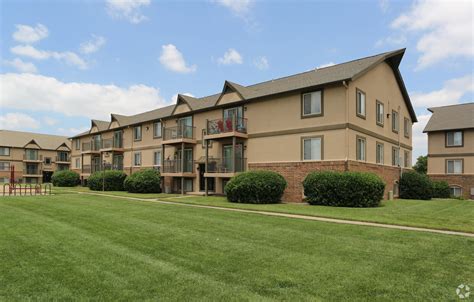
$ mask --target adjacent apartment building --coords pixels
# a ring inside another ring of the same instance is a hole
[[[474,199],[474,103],[463,104],[431,108],[427,109],[433,113],[424,130],[428,135],[428,174],[432,179],[447,181],[450,186],[452,195],[467,198]]]
[[[146,167],[160,169],[163,180],[163,191],[196,194],[223,194],[225,183],[238,172],[259,169],[272,170],[281,173],[289,183],[283,197],[285,201],[300,202],[303,197],[302,182],[307,173],[317,170],[368,171],[379,174],[387,184],[387,191],[394,190],[397,195],[397,183],[402,169],[411,167],[412,135],[412,125],[417,119],[398,67],[406,49],[401,49],[328,67],[313,70],[248,86],[225,80],[220,93],[199,98],[179,94],[175,105],[131,116],[112,114],[109,121],[92,120],[90,130],[72,137],[72,169],[79,172],[84,182],[93,171],[105,169],[120,169],[129,174]]]
[[[13,175],[15,183],[22,183],[35,184],[51,181],[51,177],[54,171],[69,169],[70,163],[70,142],[67,137],[26,132],[4,130],[0,130],[0,182],[9,183]]]

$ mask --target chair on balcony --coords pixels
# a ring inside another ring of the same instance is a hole
[[[232,131],[233,129],[232,120],[233,119],[229,118],[225,120],[226,124],[226,130],[228,131]]]

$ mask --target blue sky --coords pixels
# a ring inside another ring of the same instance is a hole
[[[70,135],[87,130],[91,118],[108,119],[111,107],[114,113],[131,114],[170,104],[177,93],[188,93],[198,97],[220,92],[225,79],[246,85],[308,70],[320,66],[342,62],[406,46],[407,51],[400,68],[420,121],[414,128],[414,157],[426,152],[426,138],[420,133],[429,116],[426,107],[473,101],[473,5],[471,1],[333,1],[254,1],[250,0],[178,1],[131,0],[125,1],[7,1],[1,3],[0,73],[1,101],[0,128]]]

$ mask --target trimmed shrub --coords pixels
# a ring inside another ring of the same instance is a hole
[[[160,172],[154,169],[145,169],[134,173],[126,178],[124,182],[124,189],[129,192],[134,193],[161,193],[161,183]]]
[[[432,181],[432,197],[435,198],[450,198],[450,193],[451,195],[449,184],[445,181]]]
[[[103,188],[103,181],[104,183],[104,191],[123,191],[124,189],[123,185],[124,181],[127,176],[124,172],[120,171],[112,170],[106,170],[108,171],[95,172],[89,177],[87,183],[88,187],[92,190],[101,191]]]
[[[287,184],[286,180],[278,173],[270,171],[249,171],[247,172],[239,173],[228,182],[225,187],[225,191],[228,201],[232,202],[241,203],[263,204],[276,203],[280,202]]]
[[[427,200],[431,199],[432,193],[432,185],[430,179],[426,175],[418,173],[414,171],[410,171],[408,172],[404,172],[401,177],[399,182],[400,198],[405,199],[414,199]]]
[[[322,171],[309,173],[303,182],[304,193],[307,198],[307,202],[313,205],[320,205],[342,207],[377,207],[383,198],[385,187],[385,183],[380,177],[372,173]]]
[[[80,177],[79,174],[73,171],[69,170],[64,170],[62,171],[58,171],[54,172],[51,178],[51,180],[54,186],[61,187],[73,187],[78,185],[80,181]]]

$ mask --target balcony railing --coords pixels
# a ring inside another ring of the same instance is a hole
[[[23,174],[28,175],[41,175],[41,172],[39,168],[27,168],[23,170]]]
[[[104,170],[114,170],[123,171],[123,164],[105,164],[104,166]]]
[[[102,149],[123,148],[123,141],[119,139],[111,138],[109,139],[103,139],[102,142]]]
[[[69,165],[58,165],[56,171],[60,171],[69,170]]]
[[[207,122],[207,134],[209,135],[218,134],[236,131],[242,133],[247,133],[247,118],[220,118],[222,119],[211,120]]]
[[[171,127],[167,127],[163,128],[163,140],[167,140],[184,139],[193,139],[195,138],[194,133],[194,128],[196,127],[190,126],[181,125],[179,126]]]
[[[184,161],[184,166],[182,162],[182,161],[178,159],[179,160],[165,160],[163,165],[162,166],[162,172],[165,173],[193,173],[194,162],[195,161],[191,160]]]
[[[100,145],[101,145],[100,141],[96,142],[94,141],[90,141],[92,142],[84,142],[82,145],[82,150],[83,152],[92,151],[99,151],[100,149]]]
[[[60,155],[62,156],[57,156],[56,158],[56,162],[70,162],[70,157],[67,155]]]
[[[208,160],[207,171],[205,172],[212,173],[227,173],[242,172],[246,170],[246,158],[242,158],[236,157],[235,160],[235,171],[233,168],[233,163],[232,158],[209,158]]]
[[[30,161],[41,161],[43,160],[43,156],[41,155],[35,154],[37,155],[28,154],[24,154],[23,156],[23,160]]]
[[[82,168],[82,173],[90,174],[96,172],[101,171],[101,166],[97,164],[95,165],[83,165]]]

